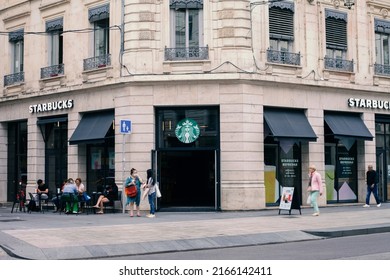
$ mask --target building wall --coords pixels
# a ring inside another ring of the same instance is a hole
[[[266,52],[269,47],[268,5],[252,5],[248,0],[203,1],[203,40],[209,51],[209,59],[197,61],[164,61],[164,49],[171,46],[170,12],[168,0],[154,0],[122,1],[106,1],[96,0],[74,1],[34,0],[30,1],[8,0],[0,9],[0,31],[9,32],[24,28],[25,32],[40,32],[45,30],[45,21],[60,17],[64,17],[64,30],[78,30],[92,27],[88,21],[88,9],[110,2],[110,47],[112,66],[83,72],[83,59],[90,57],[92,50],[92,33],[68,32],[63,35],[65,76],[40,80],[40,68],[48,65],[47,38],[43,35],[25,34],[25,83],[5,87],[0,80],[0,142],[6,144],[6,122],[28,119],[28,186],[34,186],[36,180],[44,171],[44,151],[40,131],[36,124],[37,116],[28,113],[28,105],[65,99],[75,99],[75,107],[68,111],[68,138],[72,134],[81,118],[80,113],[111,108],[115,108],[115,119],[132,119],[134,134],[122,136],[116,121],[115,160],[116,178],[121,178],[132,166],[144,173],[150,165],[150,151],[155,148],[155,129],[154,106],[167,106],[217,105],[220,109],[221,185],[221,209],[257,209],[265,207],[264,173],[263,106],[271,106],[307,109],[305,114],[319,139],[302,147],[302,161],[304,166],[314,163],[320,172],[324,173],[324,110],[360,112],[371,134],[375,135],[375,113],[389,113],[373,109],[347,107],[348,97],[388,100],[390,77],[374,75],[375,49],[374,18],[387,19],[390,4],[385,1],[358,1],[350,11],[338,1],[329,0],[309,2],[305,0],[295,0],[295,14],[294,51],[301,53],[301,66],[291,66],[267,62]],[[354,59],[354,73],[324,70],[325,42],[325,8],[334,9],[348,14],[348,46],[347,59]],[[363,201],[365,165],[375,162],[375,141],[359,142],[359,201]],[[85,176],[85,149],[76,145],[68,147],[68,177]],[[11,50],[7,35],[0,35],[0,78],[11,73]],[[6,186],[4,179],[0,179],[0,201],[5,200]],[[6,178],[6,166],[0,165],[0,178]],[[307,184],[307,170],[302,168],[303,187]],[[7,157],[6,150],[0,149],[0,157],[4,163]],[[38,116],[50,116],[56,113],[48,112]],[[320,204],[327,203],[323,197]],[[123,54],[121,49],[123,34]]]

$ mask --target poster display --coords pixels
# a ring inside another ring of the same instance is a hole
[[[293,187],[282,187],[282,193],[280,201],[279,209],[284,210],[291,210],[292,203],[293,199],[294,189]]]

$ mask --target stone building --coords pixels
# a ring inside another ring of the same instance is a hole
[[[277,205],[283,187],[294,187],[294,197],[305,202],[309,164],[314,164],[322,176],[326,189],[320,204],[364,202],[366,165],[372,163],[379,173],[379,194],[384,201],[390,199],[390,103],[390,36],[389,1],[313,0],[280,1],[216,0],[5,0],[0,8],[0,96],[0,201],[13,201],[19,183],[26,184],[29,192],[35,187],[37,178],[43,179],[53,193],[67,177],[81,177],[90,193],[97,190],[97,181],[102,178],[106,185],[115,180],[119,188],[133,166],[145,177],[147,168],[154,168],[163,196],[158,202],[160,208],[243,210],[264,208]]]

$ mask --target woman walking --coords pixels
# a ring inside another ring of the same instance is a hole
[[[147,172],[147,182],[144,186],[144,191],[147,192],[148,192],[148,199],[150,206],[150,212],[146,217],[150,218],[154,218],[155,216],[155,207],[156,195],[155,180],[154,178],[152,169],[148,169]]]
[[[307,190],[309,194],[310,198],[311,204],[313,207],[314,211],[313,216],[319,216],[318,197],[318,195],[322,195],[323,190],[322,186],[322,182],[321,175],[316,171],[316,167],[314,165],[310,165],[309,170],[309,176],[310,176]]]

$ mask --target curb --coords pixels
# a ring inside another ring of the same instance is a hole
[[[390,232],[390,227],[387,223],[382,225],[372,225],[360,226],[345,228],[336,228],[320,230],[307,230],[303,232],[307,232],[306,233],[321,237],[331,238],[351,236],[371,234]]]

